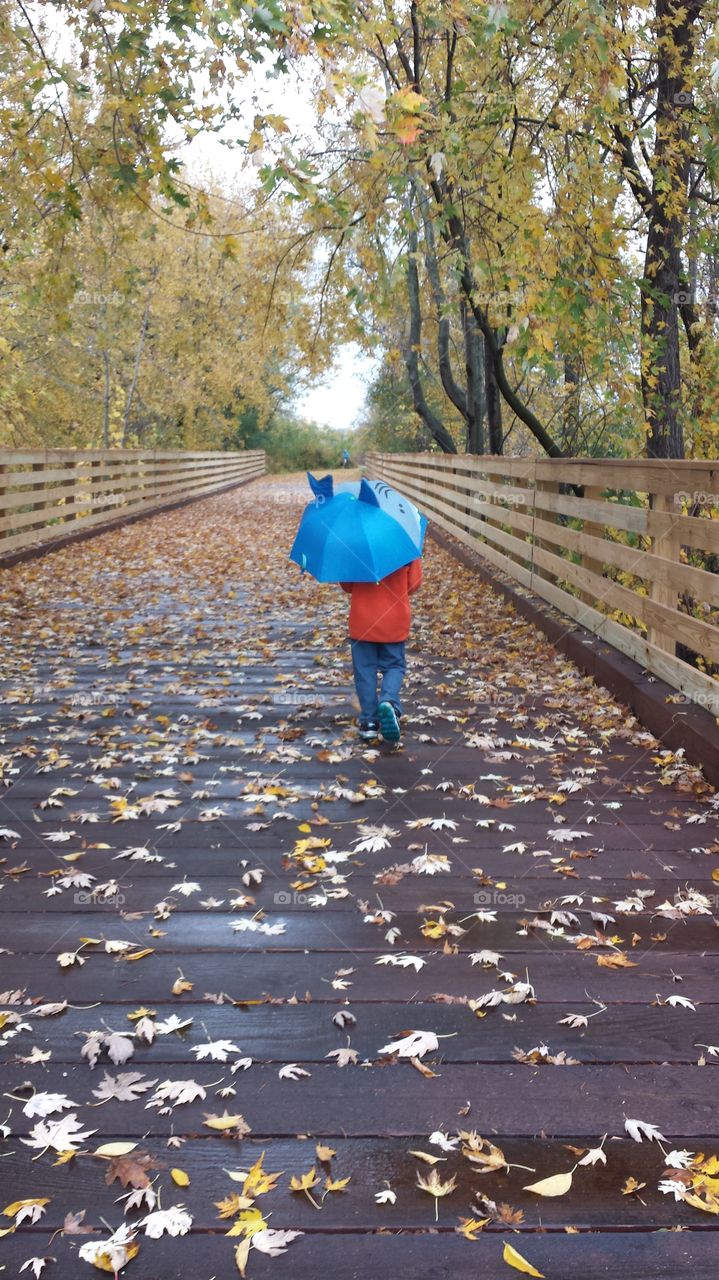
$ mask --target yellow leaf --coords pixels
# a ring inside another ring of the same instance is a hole
[[[532,1192],[541,1196],[553,1197],[565,1195],[572,1185],[572,1171],[566,1173],[562,1173],[548,1177],[530,1185],[526,1185],[523,1189]]]
[[[250,1132],[241,1114],[231,1115],[226,1112],[221,1116],[216,1116],[212,1115],[206,1116],[203,1122],[205,1126],[217,1131],[225,1131],[237,1127],[241,1128],[246,1132]]]
[[[351,1179],[351,1175],[343,1179],[334,1180],[328,1177],[325,1183],[325,1190],[328,1192],[337,1192],[345,1190]]]
[[[136,1147],[138,1143],[126,1142],[113,1142],[102,1145],[95,1150],[93,1154],[100,1156],[111,1157],[118,1157],[126,1155],[133,1151]]]
[[[482,1231],[485,1226],[489,1224],[492,1218],[474,1219],[460,1218],[460,1223],[455,1229],[457,1233],[463,1235],[467,1240],[474,1241],[478,1238],[478,1233]]]
[[[127,1018],[132,1021],[139,1020],[146,1017],[156,1017],[157,1011],[153,1009],[149,1009],[142,1005],[140,1008],[127,1014]]]
[[[306,1173],[299,1176],[293,1175],[290,1180],[290,1187],[291,1191],[305,1192],[309,1190],[316,1185],[319,1180],[316,1170],[313,1168]]]
[[[194,984],[182,978],[178,978],[173,984],[172,989],[172,994],[177,996],[190,991],[193,989]]]
[[[238,1218],[227,1233],[230,1237],[240,1235],[249,1238],[256,1233],[267,1229],[267,1222],[259,1209],[251,1207],[240,1213]]]
[[[540,1272],[534,1267],[514,1249],[512,1245],[505,1241],[503,1252],[503,1259],[505,1263],[521,1272],[544,1280],[544,1274]]]
[[[240,1274],[243,1279],[246,1275],[246,1267],[252,1238],[248,1237],[235,1247],[235,1262]]]
[[[266,1193],[274,1189],[278,1180],[282,1175],[282,1171],[275,1173],[268,1173],[261,1168],[265,1153],[264,1150],[259,1158],[249,1171],[245,1180],[243,1190],[245,1196],[252,1197]]]
[[[621,952],[618,952],[605,955],[599,955],[595,957],[599,967],[614,968],[637,967],[636,963],[629,960],[625,954]]]
[[[30,1206],[43,1206],[50,1203],[49,1198],[28,1198],[13,1202],[5,1208],[2,1212],[5,1216],[14,1217],[22,1208]]]
[[[134,961],[142,959],[149,955],[154,953],[154,948],[145,948],[135,952],[125,954],[124,959],[128,961]]]
[[[190,1177],[186,1172],[178,1168],[171,1168],[170,1173],[173,1180],[176,1185],[184,1187],[190,1185]]]
[[[317,1159],[321,1162],[326,1162],[332,1159],[336,1154],[336,1150],[318,1143],[316,1146],[316,1153]]]
[[[244,1209],[251,1207],[254,1201],[236,1193],[232,1193],[220,1201],[214,1203],[218,1209],[220,1218],[230,1218]]]

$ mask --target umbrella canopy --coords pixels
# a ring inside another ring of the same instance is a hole
[[[331,475],[317,481],[313,476],[307,475],[315,497],[305,509],[290,554],[290,559],[321,582],[376,582],[403,565],[410,563],[419,555],[419,544],[393,516],[379,505],[369,485],[364,490],[361,482],[356,493],[349,489],[335,493]]]
[[[342,482],[334,492],[349,492],[365,501],[374,502],[403,528],[416,546],[417,554],[421,554],[427,523],[427,519],[406,496],[382,480],[363,480],[352,482]]]

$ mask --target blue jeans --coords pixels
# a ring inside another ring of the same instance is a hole
[[[406,669],[405,641],[389,642],[362,641],[351,639],[353,671],[356,691],[360,704],[362,720],[373,721],[377,719],[378,701],[388,701],[393,705],[398,715],[402,712],[400,692]],[[381,686],[378,700],[378,678],[381,674]]]

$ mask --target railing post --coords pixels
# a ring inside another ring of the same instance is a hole
[[[680,556],[680,535],[677,529],[671,526],[663,532],[652,536],[652,550],[653,554],[678,563]],[[677,609],[678,595],[676,588],[665,582],[653,578],[648,582],[649,598],[653,601]],[[673,655],[676,651],[676,640],[674,636],[660,627],[648,625],[647,638],[650,643]],[[649,511],[665,513],[673,513],[674,505],[672,495],[649,493]]]
[[[33,501],[29,504],[33,512],[42,511],[44,505],[44,501]],[[33,472],[43,473],[45,470],[45,463],[39,462],[34,462],[31,467]],[[44,481],[32,484],[31,490],[34,494],[37,491],[41,492],[44,491],[45,485]],[[41,518],[43,524],[47,523],[48,515]],[[41,522],[33,522],[31,527],[35,528],[36,524]]]
[[[537,493],[544,492],[559,493],[559,480],[549,479],[535,479],[535,502]],[[535,506],[535,518],[550,523],[559,523],[558,513]],[[532,562],[533,575],[554,583],[556,576],[554,571]],[[557,545],[544,538],[535,535],[534,542],[537,548],[558,554]]]
[[[581,557],[582,566],[589,572],[603,578],[604,570],[604,565],[603,561],[592,556],[587,552],[583,550]],[[584,518],[582,528],[584,534],[603,539],[605,526],[598,522]],[[584,499],[588,501],[601,500],[604,490],[599,486],[587,484],[584,488]],[[585,591],[580,592],[581,598],[592,607],[601,608],[602,601],[598,598],[592,586]]]
[[[0,543],[10,535],[10,530],[4,527],[4,517],[9,515],[9,509],[5,508],[4,500],[7,491],[5,485],[4,480],[6,473],[10,471],[4,464],[0,464]]]

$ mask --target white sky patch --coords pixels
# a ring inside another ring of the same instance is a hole
[[[376,360],[362,351],[355,343],[340,346],[333,368],[329,370],[322,382],[299,397],[295,406],[299,416],[339,430],[349,429],[360,424],[365,408],[368,385],[376,366]]]

